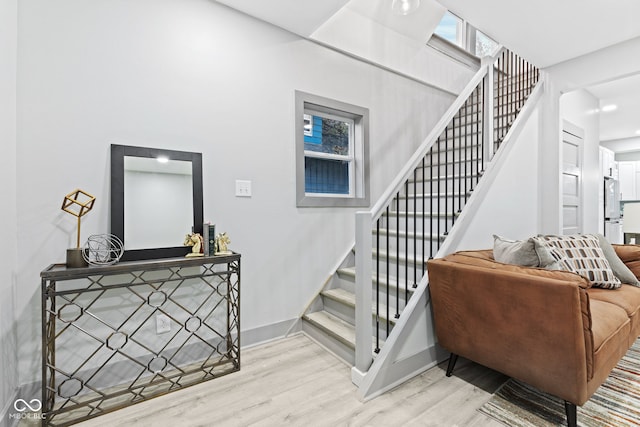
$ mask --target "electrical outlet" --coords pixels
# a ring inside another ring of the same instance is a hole
[[[157,334],[161,334],[165,333],[170,332],[171,328],[171,321],[170,319],[167,315],[160,313],[156,315],[156,330]]]

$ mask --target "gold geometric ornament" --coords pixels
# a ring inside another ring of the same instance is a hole
[[[93,207],[96,198],[90,194],[80,189],[76,189],[65,196],[61,209],[66,212],[71,214],[77,218],[78,231],[77,232],[77,248],[80,249],[80,239],[81,217],[88,213]]]

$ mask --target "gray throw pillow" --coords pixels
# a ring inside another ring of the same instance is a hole
[[[501,263],[536,267],[540,265],[538,256],[535,250],[533,239],[522,241],[510,240],[494,234],[494,242],[493,255],[495,260]]]
[[[635,286],[640,287],[640,282],[631,271],[617,255],[614,248],[612,246],[604,236],[600,234],[595,234],[599,241],[600,245],[605,257],[609,263],[614,274],[621,282]]]
[[[534,238],[533,239],[534,245],[536,253],[539,259],[540,264],[539,266],[548,270],[561,270],[563,269],[558,260],[555,259],[547,247]]]

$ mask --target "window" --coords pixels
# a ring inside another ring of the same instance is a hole
[[[491,55],[498,44],[488,36],[471,25],[463,19],[448,11],[447,10],[433,33],[451,43],[480,58]]]
[[[297,207],[326,206],[369,206],[368,188],[368,150],[367,146],[368,122],[368,109],[301,92],[296,92],[296,134],[297,172]]]
[[[464,23],[462,19],[447,10],[434,32],[434,33],[448,41],[460,47],[465,47],[464,27]]]
[[[492,54],[498,45],[497,42],[482,32],[474,29],[475,31],[475,49],[474,51],[475,55],[481,58]]]

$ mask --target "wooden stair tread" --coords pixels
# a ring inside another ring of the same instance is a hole
[[[355,267],[345,267],[338,269],[338,275],[343,278],[353,281],[355,281]],[[397,289],[398,285],[396,281],[391,281],[387,284],[385,275],[381,275],[379,282],[382,286],[387,286],[391,289]],[[376,280],[375,274],[371,277],[374,284]],[[409,287],[408,290],[411,293],[413,293],[413,288]]]
[[[331,336],[347,346],[355,350],[355,327],[347,322],[325,311],[318,311],[303,315],[304,319],[308,321],[315,326],[321,329]]]
[[[323,310],[303,315],[303,319],[307,321],[350,348],[355,351],[355,327],[347,322]],[[375,338],[374,336],[372,346],[372,353],[375,359]],[[380,340],[380,349],[384,344],[384,340]]]

